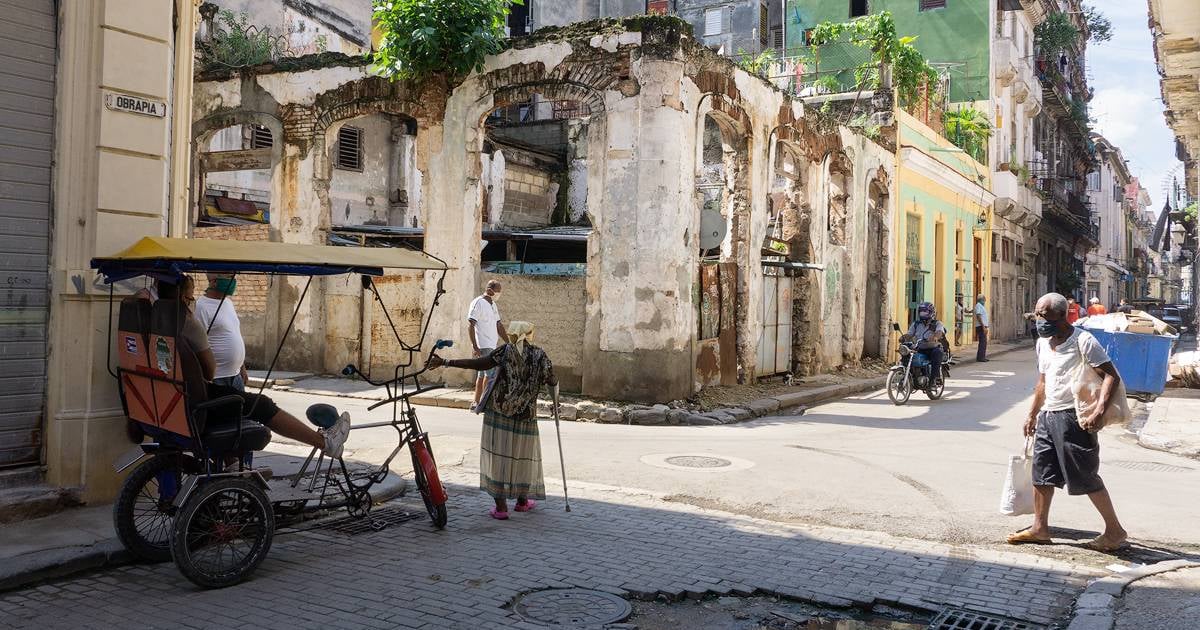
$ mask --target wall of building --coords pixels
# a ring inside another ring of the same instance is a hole
[[[88,263],[92,257],[116,253],[146,235],[166,235],[176,213],[187,211],[169,201],[186,200],[187,177],[174,169],[187,163],[189,140],[185,123],[191,106],[192,38],[196,7],[192,1],[133,0],[103,3],[59,2],[58,38],[59,42],[53,187],[55,210],[52,238],[48,374],[45,421],[45,463],[48,483],[78,491],[83,501],[106,501],[115,495],[120,480],[110,463],[130,447],[123,429],[126,420],[106,361],[113,338],[107,331],[110,308],[108,288],[97,281]],[[105,93],[136,95],[166,103],[166,117],[144,116],[105,108]],[[118,295],[133,287],[121,285]]]
[[[393,121],[385,115],[371,115],[346,121],[330,129],[326,137],[329,155],[334,155],[338,131],[344,126],[354,127],[362,130],[362,170],[343,169],[335,165],[332,172],[329,192],[333,213],[331,220],[334,225],[389,224],[389,197],[393,189],[397,187],[392,180],[393,171],[392,167],[393,151],[392,143]]]
[[[369,366],[372,375],[392,375],[397,364],[407,363],[410,359],[409,354],[396,339],[397,333],[402,342],[412,347],[419,343],[426,312],[424,274],[409,272],[378,277],[373,280],[383,304],[368,295],[369,309],[365,314],[364,329],[369,332],[363,335],[363,357],[356,364]],[[423,361],[423,356],[417,356],[414,361]]]
[[[955,293],[992,295],[990,280],[994,276],[991,256],[992,206],[993,202],[987,168],[964,154],[935,132],[902,110],[897,110],[899,152],[896,190],[899,205],[896,216],[896,254],[894,312],[903,329],[912,323],[912,305],[924,301],[933,302],[942,321],[953,321]],[[974,256],[974,241],[977,237],[981,242],[979,259]],[[970,329],[963,339],[963,344],[973,342],[974,331]],[[964,299],[969,311],[973,300]],[[973,328],[974,322],[967,320],[968,329]],[[977,268],[980,283],[974,282]],[[914,292],[912,280],[918,281]]]
[[[553,362],[556,375],[560,381],[562,391],[577,392],[581,390],[586,363],[583,351],[587,295],[585,278],[576,276],[485,274],[480,275],[481,285],[476,295],[481,294],[487,281],[495,279],[503,284],[502,297],[498,304],[504,322],[527,321],[535,326],[534,344],[542,348]]]
[[[675,0],[675,14],[692,24],[694,35],[704,46],[714,49],[719,49],[729,57],[743,51],[749,54],[756,54],[764,48],[762,41],[762,32],[760,26],[760,9],[765,6],[761,0]],[[708,11],[723,11],[720,32],[709,33],[706,28]]]
[[[359,0],[213,0],[213,4],[237,14],[246,14],[249,24],[270,30],[274,36],[284,36],[290,57],[326,51],[359,54],[370,51],[371,17],[371,3]]]
[[[931,63],[950,63],[951,102],[987,101],[991,96],[989,82],[989,28],[993,3],[981,1],[963,2],[949,1],[944,8],[920,11],[916,0],[870,0],[869,9],[873,15],[888,10],[893,15],[898,35],[919,37],[914,44]],[[787,0],[787,9],[784,13],[785,36],[788,50],[804,48],[806,31],[825,21],[844,22],[849,20],[849,2],[838,0]],[[825,59],[838,58],[837,51],[825,50]],[[828,68],[821,65],[820,69],[823,73]]]

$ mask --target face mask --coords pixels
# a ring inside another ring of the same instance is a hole
[[[927,312],[918,312],[918,319],[923,322],[928,322],[931,318],[931,314]]]
[[[218,278],[214,285],[214,289],[218,292],[231,297],[235,292],[236,288],[236,278]]]
[[[1042,319],[1038,319],[1036,324],[1037,332],[1040,337],[1047,338],[1052,337],[1057,333],[1058,327],[1057,322],[1053,322]]]

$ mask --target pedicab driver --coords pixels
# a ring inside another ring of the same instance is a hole
[[[159,300],[180,300],[188,313],[182,329],[182,336],[193,349],[200,363],[203,378],[208,384],[208,395],[212,398],[234,395],[243,398],[243,409],[248,418],[256,421],[283,436],[323,450],[331,458],[341,458],[350,427],[350,416],[344,412],[332,427],[318,431],[312,429],[296,417],[281,409],[267,396],[245,392],[232,386],[213,382],[217,368],[223,358],[215,356],[213,347],[204,328],[193,313],[195,301],[191,278],[186,276],[179,285],[162,282],[157,285]]]

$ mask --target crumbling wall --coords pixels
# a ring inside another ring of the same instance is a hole
[[[413,347],[421,341],[420,336],[426,312],[426,304],[424,300],[424,275],[418,271],[385,275],[372,279],[379,292],[382,304],[369,295],[370,305],[364,324],[368,337],[364,354],[368,355],[363,363],[369,365],[373,375],[392,375],[396,365],[410,361],[409,353],[401,347],[401,342]],[[418,363],[425,358],[420,355],[412,359]],[[400,341],[395,338],[398,332]]]
[[[578,392],[582,388],[584,366],[586,361],[583,349],[587,295],[585,278],[574,276],[495,274],[482,274],[478,293],[482,293],[484,283],[495,278],[504,284],[499,306],[504,322],[527,321],[535,325],[534,344],[545,350],[553,363],[563,391]]]

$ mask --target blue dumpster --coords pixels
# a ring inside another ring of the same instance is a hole
[[[1121,377],[1129,394],[1148,394],[1157,395],[1163,393],[1168,377],[1170,355],[1178,337],[1120,332],[1109,332],[1098,329],[1085,328],[1105,349]]]

